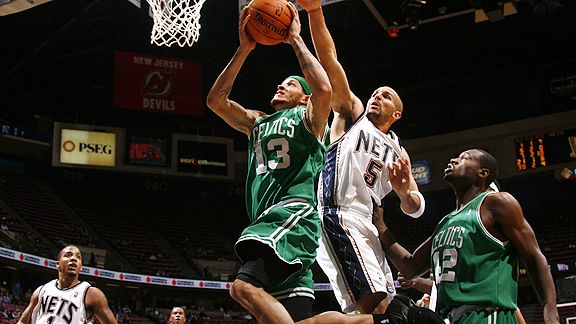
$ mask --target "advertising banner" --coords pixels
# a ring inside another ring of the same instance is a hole
[[[83,266],[81,274],[86,276],[103,278],[121,282],[121,281],[151,285],[155,285],[176,287],[200,289],[208,289],[225,290],[230,289],[231,282],[188,279],[172,278],[122,272],[113,271],[104,269]],[[5,248],[0,247],[0,257],[41,267],[50,268],[56,270],[56,261],[49,259]],[[315,291],[327,291],[331,290],[330,284],[326,283],[315,284]]]
[[[429,162],[426,160],[421,160],[419,161],[414,161],[412,164],[412,173],[415,180],[418,185],[423,185],[431,183],[431,178]]]
[[[199,61],[154,56],[127,52],[115,51],[115,71],[113,105],[116,107],[148,112],[164,113],[182,115],[202,115],[203,100],[202,95],[202,67]]]
[[[60,143],[60,163],[99,166],[114,167],[116,156],[116,134],[112,133],[88,131],[72,129],[62,129]]]

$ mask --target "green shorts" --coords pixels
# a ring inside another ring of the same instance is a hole
[[[320,220],[316,208],[303,200],[289,200],[280,203],[265,211],[251,224],[245,229],[235,245],[235,251],[242,262],[262,254],[263,249],[269,248],[273,250],[277,258],[290,269],[288,277],[277,287],[272,287],[267,291],[278,300],[294,296],[304,296],[314,298],[313,288],[314,284],[310,267],[315,260],[318,243],[321,233]]]
[[[517,324],[518,322],[517,318],[515,314],[515,310],[496,310],[491,312],[479,310],[477,311],[473,311],[462,315],[459,320],[453,323],[462,324]]]

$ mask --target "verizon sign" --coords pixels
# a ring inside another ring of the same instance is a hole
[[[99,132],[70,129],[62,129],[60,143],[60,163],[97,166],[101,166],[114,167],[116,156],[116,133]]]

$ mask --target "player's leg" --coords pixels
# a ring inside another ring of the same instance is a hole
[[[300,203],[273,208],[269,210],[248,228],[244,232],[242,236],[236,245],[236,251],[242,260],[246,260],[239,269],[237,279],[234,283],[231,290],[231,296],[256,317],[261,323],[293,323],[292,316],[278,300],[287,297],[273,294],[279,292],[278,286],[294,276],[303,269],[302,254],[290,248],[290,244],[285,244],[285,237],[298,236],[298,241],[304,245],[305,241],[299,233],[293,234],[304,219],[295,217],[304,214],[306,210],[315,211],[310,205]],[[287,232],[283,224],[291,219],[299,221]],[[315,241],[319,235],[315,234],[310,238],[312,254],[316,249],[317,245]],[[313,282],[309,288],[312,298],[313,296]],[[319,225],[317,225],[315,231],[319,232]],[[276,242],[273,246],[270,242]]]
[[[294,321],[297,322],[304,319],[312,317],[313,313],[312,311],[312,307],[314,299],[308,297],[302,296],[298,296],[294,297],[288,298],[279,301],[285,308],[288,312]]]
[[[330,324],[334,323],[349,324],[372,324],[376,323],[372,315],[368,314],[349,315],[341,313],[334,311],[330,311],[319,314],[315,316],[302,321],[296,322],[299,324]]]
[[[293,323],[292,318],[283,305],[274,298],[263,289],[241,279],[236,279],[231,287],[230,292],[231,297],[239,303],[253,315],[254,315],[259,323]]]
[[[277,246],[283,246],[282,251],[283,259],[293,263],[297,260],[300,265],[300,269],[286,276],[287,279],[269,290],[272,296],[278,299],[286,308],[295,322],[312,316],[312,306],[314,299],[314,284],[313,275],[310,267],[315,259],[320,233],[320,224],[314,208],[310,208],[308,213],[301,213],[304,217],[300,218],[277,242]],[[292,215],[298,211],[287,208]]]
[[[255,257],[244,262],[238,271],[237,278],[233,284],[230,291],[231,296],[255,316],[260,323],[293,323],[292,316],[280,302],[267,291],[270,287],[275,287],[293,272],[286,265],[276,258],[275,252],[267,246],[254,241],[245,244],[253,245],[252,249],[259,252],[260,256]]]
[[[329,279],[336,298],[340,305],[343,312],[358,311],[365,314],[375,313],[382,314],[395,293],[393,279],[379,242],[376,230],[372,231],[373,225],[369,219],[364,220],[359,216],[352,214],[347,214],[337,210],[324,210],[322,214],[323,226],[323,234],[317,260],[319,264]]]
[[[439,316],[429,309],[417,307],[411,299],[405,296],[400,295],[396,295],[385,310],[383,314],[344,314],[337,312],[326,312],[297,323],[310,324],[330,324],[334,323],[353,324],[371,324],[381,323],[400,324],[407,323],[430,324],[444,324],[444,322]],[[473,323],[479,323],[481,322],[470,322]]]

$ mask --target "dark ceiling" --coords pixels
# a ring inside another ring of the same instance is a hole
[[[466,0],[429,0],[419,11],[420,24],[416,30],[409,30],[408,11],[402,11],[402,0],[346,0],[325,7],[324,12],[339,52],[339,58],[347,72],[353,90],[364,101],[376,86],[387,84],[396,88],[405,101],[405,117],[394,127],[404,139],[432,135],[568,110],[576,107],[574,97],[550,94],[550,80],[576,75],[576,10],[573,0],[534,0],[517,2],[518,13],[496,22],[474,23],[473,3]],[[32,9],[0,18],[3,40],[1,75],[0,117],[10,122],[33,125],[33,119],[42,119],[114,124],[127,127],[148,127],[181,131],[195,127],[217,134],[233,133],[204,106],[204,118],[137,113],[112,107],[114,49],[148,54],[200,60],[204,70],[204,94],[231,57],[237,45],[238,0],[207,0],[202,10],[200,40],[190,48],[160,48],[149,43],[152,24],[145,4],[141,10],[126,0],[55,0]],[[250,108],[266,109],[276,84],[287,75],[299,72],[297,62],[289,46],[283,44],[276,46],[260,46],[252,53],[238,77],[230,97]],[[390,38],[373,13],[381,16],[387,24],[398,23],[400,29],[399,38]],[[311,45],[305,14],[301,12],[304,39]],[[554,11],[552,4],[563,5]]]

